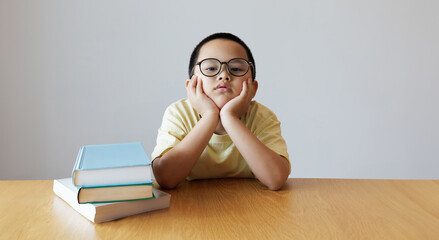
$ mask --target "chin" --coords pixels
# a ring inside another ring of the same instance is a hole
[[[215,104],[216,104],[219,109],[222,109],[226,103],[227,103],[238,95],[226,94],[223,94],[219,95],[207,95],[208,97],[212,99]]]
[[[231,100],[228,99],[226,100],[218,100],[214,101],[218,108],[221,109],[222,109],[227,102]]]

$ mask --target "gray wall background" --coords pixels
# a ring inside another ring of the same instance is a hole
[[[0,108],[1,112],[0,179],[48,179],[69,177],[80,145],[141,141],[147,151],[151,154],[164,109],[171,103],[185,96],[184,83],[187,77],[187,65],[192,48],[205,36],[218,31],[231,32],[241,37],[252,49],[257,64],[259,89],[256,99],[270,108],[278,115],[291,157],[293,169],[292,178],[375,178],[422,179],[439,178],[439,93],[439,2],[433,0],[407,1],[378,0],[312,1],[60,1],[52,0],[30,1],[0,0]]]

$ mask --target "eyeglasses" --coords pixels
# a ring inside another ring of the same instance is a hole
[[[224,64],[226,64],[228,72],[232,75],[238,77],[244,76],[249,70],[251,65],[252,66],[254,65],[253,64],[244,59],[240,58],[234,58],[230,60],[227,62],[222,62],[217,59],[213,58],[207,58],[197,63],[194,67],[198,65],[201,72],[201,73],[207,77],[211,77],[215,76],[221,72],[222,66]],[[192,69],[192,73],[193,75],[193,71]]]

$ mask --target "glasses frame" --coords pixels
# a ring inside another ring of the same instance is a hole
[[[243,58],[233,58],[226,62],[222,62],[219,60],[215,58],[207,58],[205,59],[204,59],[195,64],[192,70],[192,75],[194,75],[194,70],[197,65],[199,66],[199,69],[202,74],[207,77],[214,77],[218,75],[221,72],[223,64],[226,64],[226,68],[229,74],[236,77],[241,77],[248,73],[251,67],[253,73],[253,63]],[[201,69],[201,63],[207,60],[215,60],[221,64],[217,73],[213,75],[205,75]],[[234,60],[238,60],[237,59],[245,61],[248,65],[248,67],[245,73],[241,75],[236,75],[231,72],[229,68],[229,63]]]

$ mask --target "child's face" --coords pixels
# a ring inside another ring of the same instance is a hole
[[[206,95],[211,98],[220,109],[229,101],[237,96],[241,93],[243,82],[250,78],[252,73],[251,68],[244,76],[236,77],[228,72],[226,64],[222,64],[221,71],[216,76],[208,77],[202,74],[198,65],[195,65],[194,74],[203,80],[203,89]],[[242,58],[249,61],[245,49],[239,44],[233,41],[225,39],[216,39],[206,43],[201,47],[197,61],[199,62],[207,58],[215,58],[222,62],[227,62],[234,58]]]

